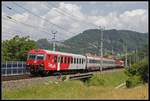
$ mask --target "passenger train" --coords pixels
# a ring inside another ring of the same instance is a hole
[[[26,63],[27,66],[30,71],[31,74],[39,74],[39,73],[43,75],[54,72],[87,72],[97,70],[103,71],[101,70],[111,68],[116,68],[123,67],[124,65],[124,61],[120,60],[116,60],[112,59],[98,57],[92,56],[86,56],[78,54],[65,53],[63,52],[53,51],[41,49],[36,50],[34,49],[28,52],[28,55]]]

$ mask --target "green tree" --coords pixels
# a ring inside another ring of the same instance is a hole
[[[150,78],[148,76],[149,72],[148,68],[149,70],[148,65],[148,59],[146,58],[141,61],[132,65],[131,68],[127,69],[125,72],[129,77],[127,81],[126,82],[127,87],[132,87],[137,85],[138,84],[148,82],[148,78]]]
[[[29,36],[25,37],[20,37],[17,35],[12,38],[13,39],[3,41],[2,44],[2,61],[13,61],[11,60],[16,61],[25,61],[27,57],[27,52],[32,49],[36,49],[38,48],[36,42],[32,40],[29,39]]]

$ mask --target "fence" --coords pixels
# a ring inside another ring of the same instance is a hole
[[[7,76],[16,75],[29,74],[29,71],[26,67],[26,65],[24,61],[5,61],[7,62],[2,62],[1,65],[1,72],[2,76]]]

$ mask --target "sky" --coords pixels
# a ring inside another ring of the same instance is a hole
[[[84,2],[79,1],[65,2],[59,2],[61,1],[53,2],[47,2],[49,1],[41,2],[14,2],[8,1],[10,2],[2,2],[2,40],[10,39],[11,38],[16,35],[23,36],[30,36],[31,39],[36,40],[43,38],[47,38],[51,42],[53,37],[54,37],[52,33],[56,33],[56,41],[60,41],[65,40],[78,34],[83,32],[84,30],[91,29],[98,29],[100,25],[101,27],[102,28],[106,30],[111,29],[123,30],[122,29],[126,30],[130,30],[144,33],[149,31],[148,30],[148,2],[140,2],[142,1],[136,2],[115,2],[111,1],[107,2],[102,1],[88,2],[90,1]]]

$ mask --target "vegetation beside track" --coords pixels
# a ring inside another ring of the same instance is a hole
[[[13,90],[6,89],[2,89],[2,99],[148,99],[148,85],[142,85],[132,88],[123,88],[115,89],[116,85],[120,84],[121,83],[127,79],[127,77],[124,73],[124,71],[118,71],[114,72],[98,73],[90,79],[88,81],[84,82],[77,80],[68,81],[60,82],[52,82],[50,81],[42,83],[44,84],[39,84],[25,87]],[[96,85],[94,85],[95,83],[95,79],[94,81],[95,76],[99,78],[101,80],[102,78],[104,82],[103,84],[99,83],[96,83]]]
[[[117,70],[112,72],[108,72],[110,71],[96,73],[93,77],[86,81],[86,84],[89,86],[103,86],[108,87],[106,86],[114,87],[120,84],[125,82],[125,81],[128,77],[127,76],[124,72],[124,69],[123,69],[120,71],[121,70],[117,71]]]

